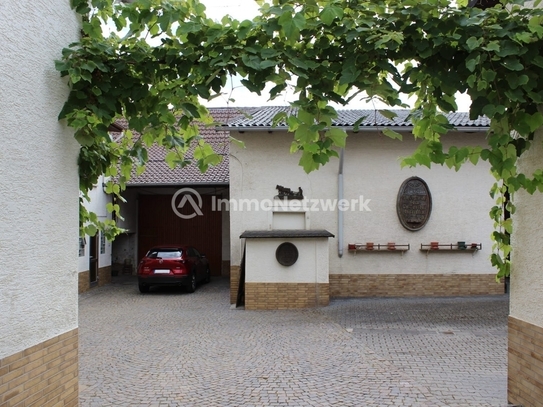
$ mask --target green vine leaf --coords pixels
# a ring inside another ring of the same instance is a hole
[[[330,128],[325,134],[325,136],[331,139],[336,146],[343,148],[346,144],[347,134],[344,130],[337,128]]]
[[[329,5],[324,7],[322,11],[320,13],[320,17],[322,21],[325,25],[331,25],[336,18],[341,19],[342,18],[344,14],[343,9],[337,6],[331,5]]]
[[[392,139],[394,139],[403,140],[403,136],[399,133],[389,128],[384,128],[382,131],[384,135]]]

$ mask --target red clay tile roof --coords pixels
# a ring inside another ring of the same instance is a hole
[[[168,152],[165,148],[155,145],[148,148],[148,160],[144,173],[136,176],[135,170],[127,186],[171,186],[184,184],[189,185],[221,185],[229,183],[229,131],[217,131],[215,126],[207,127],[201,125],[200,134],[213,148],[216,153],[222,156],[222,162],[215,166],[209,168],[205,173],[201,173],[196,164],[192,163],[182,168],[178,167],[171,169],[165,161],[165,157]],[[217,123],[224,124],[241,117],[255,109],[223,108],[209,108],[210,113]],[[119,126],[126,129],[128,125],[126,121],[121,119],[115,123]],[[186,159],[192,161],[193,147],[187,152]]]

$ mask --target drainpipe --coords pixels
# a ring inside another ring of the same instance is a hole
[[[344,211],[339,210],[339,203],[343,198],[344,194],[343,181],[343,173],[344,151],[344,147],[340,151],[339,161],[338,182],[338,257],[342,258],[343,254],[343,246],[344,248],[343,239],[343,229]]]

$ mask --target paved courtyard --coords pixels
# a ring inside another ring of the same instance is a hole
[[[424,299],[335,299],[327,308],[280,311],[251,311],[230,309],[227,279],[215,279],[191,295],[181,290],[158,289],[142,296],[133,277],[119,277],[111,284],[80,295],[80,403],[81,407],[124,406],[476,406],[506,406],[506,364],[508,297],[501,296]]]

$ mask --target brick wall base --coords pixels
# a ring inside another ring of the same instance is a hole
[[[46,406],[78,406],[78,330],[76,329],[32,347],[0,360],[0,403],[1,407],[22,406],[33,406],[37,407]]]
[[[495,274],[457,274],[453,275],[433,274],[391,274],[385,275],[331,274],[329,277],[331,297],[396,297],[419,296],[453,296],[504,294],[504,283],[496,283]]]
[[[85,271],[83,272],[79,272],[78,275],[78,293],[82,293],[89,290],[90,288],[90,280],[89,282],[90,277],[89,276],[90,272],[89,271]]]
[[[230,276],[230,269],[231,271],[230,261],[228,260],[223,260],[221,264],[221,276]]]
[[[508,325],[508,398],[509,403],[526,407],[542,406],[543,394],[543,328],[517,319],[509,316]]]
[[[240,273],[240,267],[238,266],[231,266],[230,269],[230,304],[235,304],[237,300],[237,296],[239,283]]]
[[[245,283],[245,309],[250,310],[280,309],[303,308],[325,306],[329,304],[329,284],[324,283]]]
[[[112,280],[111,277],[111,266],[105,266],[107,267],[100,268],[98,271],[98,282],[99,286],[105,285],[106,284],[110,284]]]
[[[78,292],[82,293],[89,290],[91,288],[90,281],[90,271],[79,272],[78,279]],[[98,286],[103,286],[103,285],[111,283],[111,266],[107,266],[98,269]]]

